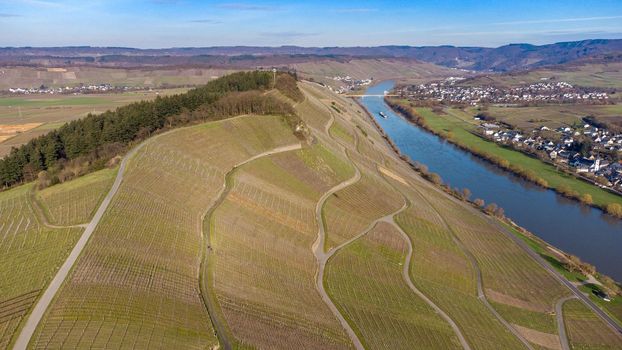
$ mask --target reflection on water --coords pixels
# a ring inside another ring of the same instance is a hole
[[[609,275],[617,280],[622,282],[622,220],[618,220],[604,214],[599,210],[578,203],[522,179],[460,149],[432,134],[425,131],[401,118],[386,105],[381,97],[363,97],[361,101],[401,151],[412,159],[428,166],[429,170],[439,174],[446,183],[453,187],[468,188],[472,191],[472,198],[482,198],[488,203],[495,203],[504,208],[506,214],[516,222],[550,243],[597,266],[598,270]],[[392,88],[394,82],[385,82],[367,89],[368,94],[379,94]],[[380,110],[387,114],[387,119],[377,117]]]

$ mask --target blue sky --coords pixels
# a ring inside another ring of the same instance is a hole
[[[528,0],[504,1],[443,0],[379,1],[366,0],[298,1],[239,1],[149,0],[0,0],[0,46],[62,46],[71,45],[116,46],[151,48],[195,46],[246,45],[276,46],[285,45],[318,46],[424,45],[498,46],[510,43],[531,43],[538,44],[594,38],[622,38],[622,0]]]

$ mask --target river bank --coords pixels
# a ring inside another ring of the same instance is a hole
[[[604,190],[592,184],[576,178],[572,175],[559,172],[556,168],[537,159],[528,156],[514,150],[505,148],[486,140],[459,126],[452,125],[441,117],[428,110],[415,109],[398,100],[390,99],[385,99],[385,103],[398,112],[407,120],[451,143],[455,146],[522,178],[544,188],[553,190],[565,197],[599,209],[617,218],[622,218],[622,197]]]

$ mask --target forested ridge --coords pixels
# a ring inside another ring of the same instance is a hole
[[[286,116],[289,123],[294,127],[298,120],[291,105],[261,92],[275,87],[284,95],[296,100],[302,95],[296,85],[296,77],[288,73],[278,73],[276,82],[271,72],[254,71],[234,73],[217,79],[185,93],[163,97],[158,97],[154,100],[134,103],[97,115],[90,114],[84,118],[70,122],[58,129],[34,139],[18,148],[13,148],[9,155],[0,161],[0,181],[5,188],[43,176],[53,183],[72,177],[77,172],[84,173],[101,167],[132,143],[145,139],[157,131],[199,121],[215,120],[239,114],[277,114]]]

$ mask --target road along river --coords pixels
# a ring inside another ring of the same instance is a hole
[[[482,198],[488,203],[495,203],[502,207],[509,218],[551,244],[596,266],[597,270],[610,276],[618,281],[622,281],[622,220],[614,219],[604,214],[600,210],[583,205],[560,196],[553,191],[544,189],[523,180],[454,146],[449,143],[409,122],[391,110],[385,103],[382,96],[383,92],[391,90],[394,84],[391,80],[368,88],[366,94],[378,96],[367,96],[359,99],[401,151],[412,159],[426,165],[433,172],[437,173],[452,187],[467,188],[471,190],[473,198]],[[382,118],[378,112],[384,112],[388,118]]]

